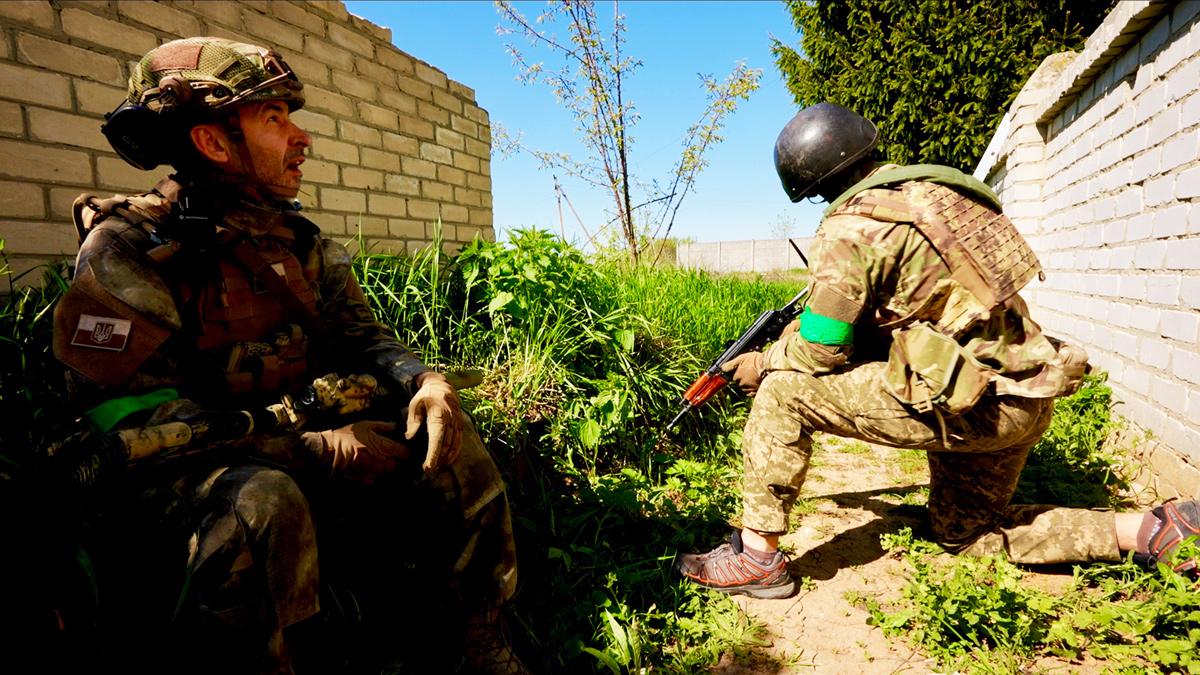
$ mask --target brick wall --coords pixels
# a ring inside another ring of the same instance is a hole
[[[1022,90],[1001,125],[976,173],[998,188],[1006,210],[1037,251],[1048,277],[1024,294],[1034,308],[1034,316],[1049,332],[1085,345],[1094,365],[1108,372],[1123,415],[1154,434],[1159,443],[1172,451],[1152,453],[1161,477],[1172,479],[1186,495],[1200,489],[1200,371],[1200,8],[1200,2],[1119,2],[1079,54],[1058,54],[1047,59]]]
[[[340,1],[151,2],[143,0],[117,0],[90,2],[1,0],[0,5],[0,235],[16,272],[71,254],[77,249],[69,209],[77,193],[145,192],[167,169],[142,173],[117,158],[98,129],[103,115],[120,103],[131,66],[148,50],[173,38],[210,35],[276,47],[306,84],[307,105],[294,117],[314,138],[300,197],[309,216],[334,238],[349,239],[360,230],[375,250],[412,250],[429,241],[440,218],[448,248],[479,236],[492,239],[489,114],[477,105],[473,90],[392,46],[391,31],[349,14]]]

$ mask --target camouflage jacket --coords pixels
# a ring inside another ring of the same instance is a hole
[[[1062,356],[1033,320],[1024,301],[1017,294],[993,309],[977,312],[968,324],[944,325],[952,309],[977,301],[952,276],[951,270],[928,238],[913,224],[894,219],[852,214],[838,207],[822,221],[810,254],[812,287],[800,330],[767,349],[764,361],[765,370],[790,370],[820,374],[834,371],[854,361],[888,360],[895,334],[923,322],[948,335],[991,374],[992,391],[1039,398],[1059,395],[1067,388],[1056,369]],[[870,190],[863,193],[887,200],[920,200],[924,194],[950,188],[932,183],[918,182]],[[814,330],[805,330],[808,321],[850,326],[841,339],[814,339]],[[875,173],[897,167],[884,164]]]
[[[76,375],[76,400],[83,408],[116,397],[170,387],[203,406],[226,408],[253,404],[228,395],[214,373],[220,373],[232,357],[227,349],[198,350],[197,327],[205,323],[197,314],[209,309],[195,306],[193,289],[211,283],[220,262],[229,258],[228,251],[219,250],[213,255],[190,255],[186,249],[162,263],[153,263],[147,253],[161,245],[152,239],[154,228],[168,217],[181,185],[167,178],[152,191],[132,198],[117,197],[100,203],[83,197],[76,203],[92,207],[85,226],[80,226],[82,240],[74,277],[94,276],[93,263],[108,265],[106,283],[117,299],[133,305],[135,313],[146,315],[145,330],[161,330],[165,337],[148,353],[136,354],[136,369],[127,377],[101,384],[89,378]],[[392,331],[377,321],[350,269],[350,258],[342,246],[321,237],[318,227],[291,211],[282,221],[288,269],[298,269],[302,295],[314,310],[322,340],[309,346],[307,379],[333,371],[370,373],[393,390],[412,395],[414,379],[427,369],[410,350],[396,340]],[[269,237],[267,222],[279,223],[280,211],[234,201],[222,208],[221,227],[246,234],[256,244]],[[158,303],[147,301],[146,289],[165,289],[169,299]],[[86,352],[86,359],[118,358],[119,352],[97,349]],[[78,330],[69,318],[55,333]],[[112,260],[124,261],[116,266],[123,274],[112,274]],[[270,341],[270,336],[250,336],[252,340]],[[254,276],[247,274],[245,283],[254,284]],[[258,391],[254,394],[269,396],[272,392]],[[282,270],[282,261],[272,265]],[[130,350],[139,345],[132,340]]]

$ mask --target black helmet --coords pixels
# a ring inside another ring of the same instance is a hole
[[[774,151],[775,166],[783,186],[792,202],[797,202],[813,193],[823,181],[849,167],[865,156],[877,144],[878,132],[873,123],[849,109],[830,103],[820,103],[799,111],[786,125],[777,139]]]

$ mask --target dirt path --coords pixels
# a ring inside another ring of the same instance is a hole
[[[810,578],[790,600],[756,600],[738,596],[737,601],[746,613],[767,626],[769,643],[744,655],[728,655],[711,672],[722,675],[777,674],[876,674],[937,672],[937,664],[901,641],[887,639],[880,630],[868,624],[869,613],[846,598],[855,593],[887,600],[898,598],[904,583],[905,564],[885,554],[879,543],[880,535],[911,525],[916,531],[924,522],[921,508],[927,496],[928,473],[924,453],[891,449],[827,437],[819,444],[798,511],[805,511],[782,542],[790,547],[792,573],[797,579]],[[1062,587],[1071,577],[1068,569],[1059,574],[1028,573],[1027,582],[1044,587]],[[1038,662],[1038,671],[1085,672],[1091,669],[1080,664]]]

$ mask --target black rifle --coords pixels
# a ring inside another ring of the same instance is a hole
[[[801,301],[808,295],[810,286],[807,286],[782,308],[765,311],[739,338],[728,345],[726,349],[684,393],[681,401],[682,409],[664,430],[664,435],[689,411],[704,404],[730,381],[729,375],[724,369],[725,364],[744,353],[761,350],[768,342],[777,339],[787,325],[793,321],[802,309]],[[809,267],[807,259],[795,242],[789,238],[788,242],[799,256],[805,267]]]
[[[721,389],[730,382],[731,374],[724,369],[725,365],[734,358],[748,352],[761,350],[767,343],[778,338],[786,326],[795,320],[802,308],[802,303],[810,291],[807,285],[788,303],[781,308],[764,311],[752,325],[738,338],[727,346],[724,352],[703,372],[683,394],[681,403],[682,408],[663,432],[669,431],[689,411],[704,404]]]

